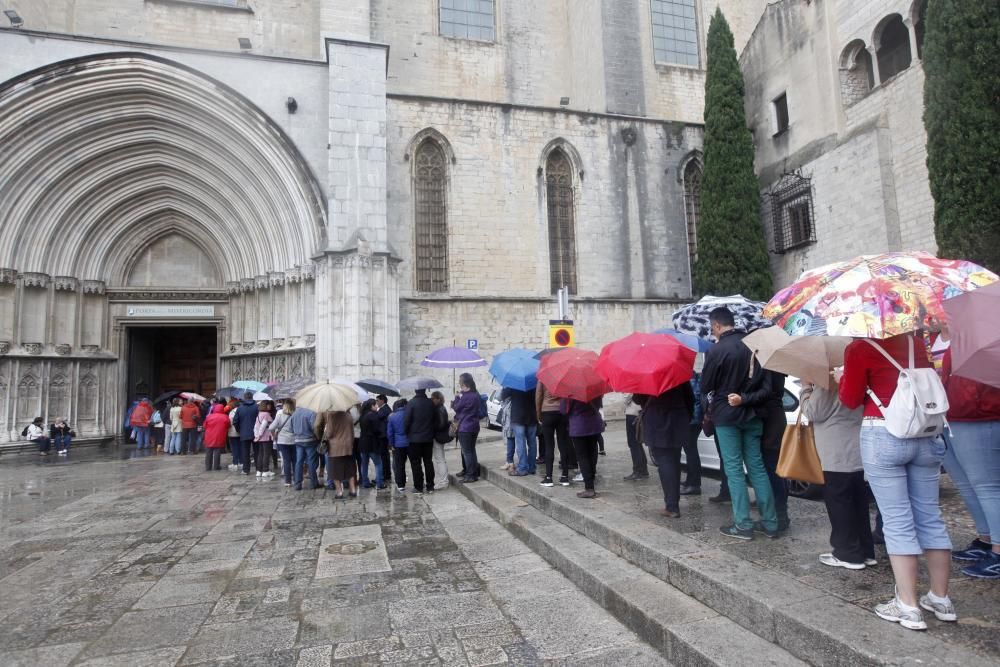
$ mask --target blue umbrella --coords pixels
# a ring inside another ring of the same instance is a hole
[[[707,352],[712,346],[711,342],[694,335],[682,332],[672,328],[665,328],[653,332],[657,334],[669,335],[685,346],[699,353]]]
[[[501,386],[522,391],[529,391],[535,388],[538,382],[536,375],[541,362],[536,358],[536,353],[522,348],[515,348],[496,355],[489,369],[491,374]]]
[[[263,391],[267,385],[262,382],[250,380],[240,380],[232,383],[232,386],[237,388],[254,392]]]

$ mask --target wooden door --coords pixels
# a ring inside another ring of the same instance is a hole
[[[214,328],[200,327],[198,328],[166,328],[161,330],[157,347],[158,357],[160,392],[175,390],[190,390],[209,397],[216,389],[216,332]]]

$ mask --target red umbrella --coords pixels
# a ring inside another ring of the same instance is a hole
[[[584,402],[589,402],[612,391],[606,380],[596,372],[595,367],[598,357],[595,352],[578,348],[566,348],[542,357],[537,376],[538,381],[543,384],[549,392],[558,397],[569,398]]]
[[[672,337],[657,334],[633,333],[604,347],[597,362],[596,371],[607,380],[615,391],[656,396],[691,379],[696,352]]]

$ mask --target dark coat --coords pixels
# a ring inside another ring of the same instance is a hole
[[[392,414],[392,410],[387,403],[376,411],[380,421],[380,438],[387,441],[387,424],[389,416]]]
[[[511,399],[509,416],[511,424],[524,425],[532,425],[538,423],[535,401],[537,392],[533,389],[529,391],[522,391],[509,388],[504,388],[501,393],[501,400]]]
[[[694,393],[690,384],[686,382],[657,396],[635,395],[633,400],[642,406],[642,434],[644,443],[651,448],[681,448],[689,437],[689,428],[695,406]]]
[[[754,409],[757,416],[761,418],[764,424],[761,443],[764,449],[780,449],[787,422],[782,402],[786,375],[773,371],[761,369],[753,380],[751,388],[741,394],[744,402]]]
[[[759,364],[752,360],[752,351],[741,341],[747,334],[741,331],[731,330],[722,334],[718,342],[707,351],[701,381],[701,390],[704,396],[712,392],[710,407],[713,423],[721,426],[741,424],[752,419],[756,416],[753,408],[747,405],[733,406],[728,405],[728,394],[733,393],[741,394],[751,387],[751,377],[760,372]]]
[[[458,421],[457,433],[478,433],[480,430],[480,411],[482,399],[478,393],[473,391],[465,391],[452,402],[452,408],[455,412],[455,417]]]
[[[435,434],[437,413],[432,401],[423,393],[417,393],[406,405],[404,415],[404,425],[407,438],[410,443],[432,443]]]
[[[377,411],[368,411],[360,418],[360,427],[359,450],[363,453],[381,453],[382,449],[383,435],[381,419]]]
[[[237,411],[233,424],[239,434],[240,441],[253,441],[255,438],[254,430],[259,410],[257,403],[253,401],[242,400],[236,409]]]
[[[570,399],[563,402],[563,411],[568,417],[568,433],[571,438],[575,438],[599,435],[604,429],[604,420],[600,413],[602,405],[602,399],[598,398],[588,403]]]

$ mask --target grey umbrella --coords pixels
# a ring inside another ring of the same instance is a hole
[[[413,376],[400,381],[397,386],[400,391],[411,391],[419,389],[431,389],[442,388],[443,386],[436,378],[417,376]]]
[[[312,379],[299,377],[289,379],[272,385],[268,385],[265,391],[275,399],[294,398],[297,393],[314,382]]]
[[[388,382],[382,380],[370,378],[366,378],[354,382],[360,387],[374,394],[383,394],[387,396],[400,396],[399,389],[394,385]]]

